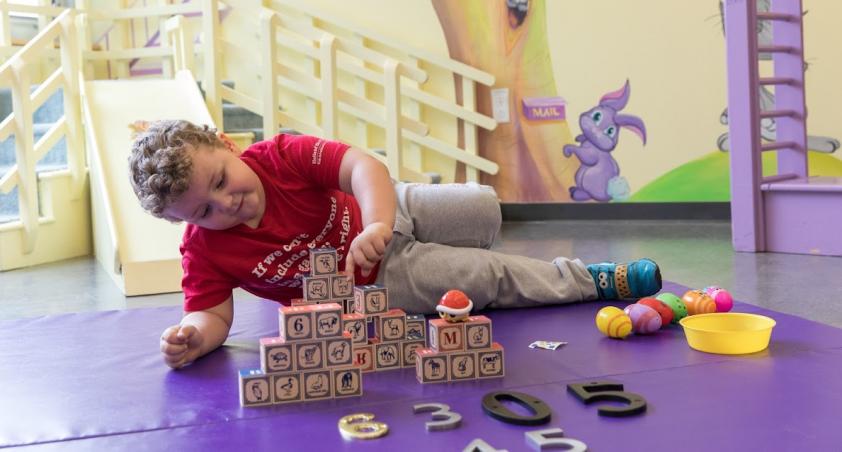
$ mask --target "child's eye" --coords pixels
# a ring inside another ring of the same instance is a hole
[[[216,188],[222,188],[224,185],[225,179],[225,175],[223,174],[218,183]]]
[[[209,215],[211,210],[210,206],[206,206],[200,218],[205,218]]]

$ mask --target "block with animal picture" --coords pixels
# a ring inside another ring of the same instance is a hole
[[[342,315],[343,331],[351,333],[353,344],[366,344],[368,339],[367,330],[367,323],[364,315],[355,313]]]
[[[367,315],[381,314],[388,310],[388,294],[387,289],[383,286],[376,283],[371,285],[355,286],[354,290],[355,312]]]
[[[382,342],[388,342],[401,341],[405,340],[406,332],[406,315],[404,311],[400,309],[390,309],[390,310],[382,314],[378,318],[378,336]]]
[[[342,336],[342,306],[336,303],[328,303],[324,304],[319,304],[312,307],[313,316],[315,328],[315,339],[321,339]]]
[[[241,406],[247,407],[267,405],[271,404],[273,400],[272,393],[271,377],[259,369],[239,370],[239,393]]]
[[[261,368],[265,373],[290,372],[296,370],[295,365],[296,360],[294,355],[293,342],[287,342],[279,337],[269,337],[265,338],[261,338],[259,342],[260,346]]]
[[[341,274],[331,275],[331,297],[334,299],[352,299],[354,296],[354,275]]]
[[[378,341],[373,343],[374,347],[375,371],[394,369],[400,368],[402,366],[401,355],[401,347],[399,342],[382,342]]]
[[[325,355],[326,367],[341,367],[353,365],[353,348],[351,334],[346,332],[342,336],[324,340],[325,346]]]
[[[312,276],[331,275],[338,273],[338,256],[337,251],[333,248],[318,248],[310,251],[310,273]]]
[[[330,274],[325,276],[303,276],[303,292],[305,300],[312,302],[325,302],[331,300],[331,278]]]
[[[481,315],[471,316],[465,321],[465,342],[467,350],[472,350],[490,348],[492,341],[492,322],[488,317]]]
[[[497,378],[505,376],[504,355],[504,349],[499,343],[494,342],[489,349],[481,350],[476,350],[477,361],[478,378]]]
[[[416,360],[416,351],[426,347],[425,340],[416,340],[414,341],[405,341],[401,342],[401,351],[402,367],[414,367]]]
[[[450,322],[443,319],[433,319],[428,322],[429,326],[428,331],[429,344],[431,349],[441,352],[445,352],[465,350],[465,326],[464,322]]]
[[[325,365],[324,341],[311,341],[307,342],[303,342],[295,343],[295,348],[296,366],[297,370],[307,370],[323,368]]]
[[[374,345],[370,343],[365,344],[355,344],[353,348],[354,358],[354,365],[359,367],[362,372],[371,372],[375,370]]]
[[[312,306],[283,306],[279,308],[279,337],[286,341],[293,341],[308,340],[314,338],[313,317]]]
[[[406,334],[405,339],[410,341],[421,340],[426,340],[426,322],[424,314],[417,314],[415,315],[406,315]]]
[[[355,396],[362,396],[362,373],[360,367],[346,367],[344,368],[337,368],[332,370],[332,377],[334,398],[339,398]]]
[[[302,372],[303,397],[304,401],[324,399],[333,397],[331,369],[320,369],[318,370],[308,371]]]
[[[275,374],[271,375],[273,387],[273,403],[278,404],[289,403],[303,400],[303,395],[300,372],[289,373]]]
[[[476,363],[476,357],[475,352],[456,352],[447,354],[448,364],[449,380],[453,381],[468,380],[472,380],[477,378]]]
[[[438,352],[429,348],[416,349],[416,376],[419,382],[424,383],[429,383],[444,382],[448,381],[448,363],[447,354]]]

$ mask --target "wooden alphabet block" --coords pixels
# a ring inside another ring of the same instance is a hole
[[[491,347],[492,339],[492,323],[490,319],[482,315],[470,316],[465,323],[466,350],[470,350],[485,349]]]
[[[426,339],[426,323],[425,316],[421,314],[414,315],[406,315],[406,340],[410,340],[413,341]]]
[[[284,341],[281,337],[269,337],[260,339],[261,369],[266,373],[290,372],[295,370],[295,360],[293,348],[293,343]]]
[[[351,366],[353,363],[353,350],[351,334],[345,331],[343,336],[338,338],[325,339],[326,367],[340,367]]]
[[[304,389],[303,393],[305,401],[331,398],[333,396],[331,371],[327,369],[302,372],[302,378]]]
[[[379,338],[381,333],[380,328],[380,316],[376,315],[366,315],[367,329],[367,334],[370,339],[375,337]]]
[[[312,302],[319,302],[331,300],[331,287],[330,276],[305,276],[303,279],[303,292],[305,300]]]
[[[377,284],[373,285],[355,286],[354,290],[355,308],[355,312],[361,313],[367,315],[385,313],[388,309],[388,296],[387,289],[381,285]]]
[[[477,379],[476,362],[476,356],[474,352],[459,352],[446,355],[449,361],[448,366],[449,376],[449,380],[454,381]]]
[[[338,256],[336,250],[332,248],[321,248],[310,251],[310,268],[312,276],[327,275],[332,275],[338,273]]]
[[[428,348],[416,349],[416,376],[419,382],[423,383],[448,382],[448,362],[447,355]]]
[[[401,342],[402,352],[402,367],[414,367],[416,360],[416,350],[426,347],[425,340],[418,340],[416,341],[407,341]]]
[[[400,309],[391,309],[380,316],[378,321],[379,329],[378,337],[384,342],[388,342],[401,341],[405,340],[406,332],[406,325],[405,321],[406,315],[404,311]]]
[[[343,310],[343,314],[350,314],[354,313],[354,300],[352,297],[350,298],[341,299],[340,302],[342,304]]]
[[[324,341],[310,341],[312,342],[295,343],[296,365],[296,370],[307,370],[323,368],[325,366],[324,349]]]
[[[313,306],[312,311],[313,311],[315,326],[315,338],[319,339],[335,337],[342,337],[342,306],[336,303],[327,303]]]
[[[371,372],[375,370],[374,353],[374,344],[366,344],[364,345],[354,345],[353,349],[354,355],[354,365],[360,367],[362,372]]]
[[[378,342],[374,343],[375,365],[375,369],[376,371],[400,368],[402,363],[401,358],[401,348],[399,343],[395,342]]]
[[[312,306],[284,306],[279,309],[279,337],[286,341],[293,341],[308,340],[314,338],[312,315]]]
[[[334,398],[341,398],[362,395],[362,373],[360,367],[347,367],[345,368],[337,368],[332,371],[333,378]]]
[[[295,372],[293,373],[275,374],[271,375],[274,389],[274,393],[273,404],[280,404],[301,401],[303,396],[301,381],[301,373]]]
[[[260,369],[253,369],[245,370],[239,370],[239,393],[241,406],[246,407],[268,405],[272,403],[272,388],[270,376],[266,374]]]
[[[493,378],[502,377],[505,375],[504,368],[504,348],[498,343],[493,341],[491,348],[486,350],[480,350],[476,351],[477,357],[478,378]]]
[[[354,279],[353,275],[348,275],[343,273],[343,274],[332,275],[330,278],[331,280],[331,297],[337,299],[352,299],[354,295]]]
[[[351,333],[353,344],[366,344],[368,339],[366,319],[364,315],[355,313],[350,314],[342,314],[343,330],[344,331]]]
[[[465,327],[464,322],[458,322],[452,323],[442,319],[434,319],[429,321],[429,338],[430,348],[437,351],[443,352],[458,351],[465,350]]]

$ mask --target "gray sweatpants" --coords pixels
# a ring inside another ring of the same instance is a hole
[[[497,196],[492,187],[472,183],[435,185],[395,183],[398,205],[393,235],[380,266],[376,282],[388,287],[390,307],[403,309],[409,313],[433,313],[441,296],[450,289],[463,290],[473,302],[475,310],[487,308],[512,308],[565,303],[597,299],[597,293],[593,280],[582,261],[558,257],[551,262],[520,256],[489,251],[500,229],[501,213]]]

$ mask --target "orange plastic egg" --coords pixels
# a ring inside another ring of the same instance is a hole
[[[688,315],[692,315],[716,312],[716,303],[711,297],[700,290],[689,290],[683,295],[682,299],[687,307]]]

